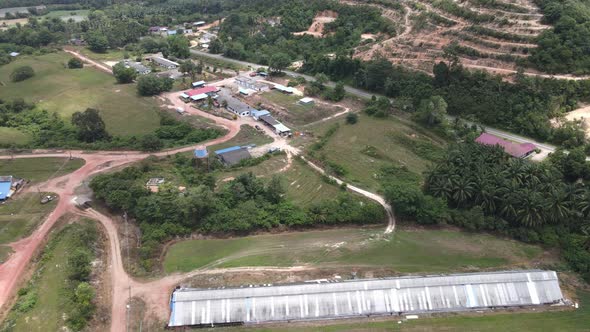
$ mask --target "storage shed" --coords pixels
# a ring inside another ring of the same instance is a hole
[[[455,312],[501,308],[563,304],[564,302],[557,275],[554,271],[531,270],[443,275],[415,276],[392,278],[307,283],[214,289],[196,289],[184,288],[178,289],[171,295],[169,327],[192,326],[199,327],[212,326],[218,324],[248,324],[300,320],[322,320],[343,318],[442,312]]]

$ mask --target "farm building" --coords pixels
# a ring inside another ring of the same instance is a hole
[[[181,65],[173,61],[157,56],[155,56],[151,58],[151,61],[160,66],[167,69],[174,69],[180,66]]]
[[[204,21],[196,21],[198,22],[194,22],[193,25],[194,26],[199,27],[204,25],[207,23]]]
[[[304,97],[299,100],[299,104],[307,106],[314,105],[314,99],[309,97]]]
[[[214,97],[215,95],[219,90],[219,88],[215,86],[206,86],[204,87],[183,92],[180,96],[181,99],[186,102],[191,101],[196,101],[200,100],[205,99],[209,96],[210,96]]]
[[[226,324],[248,324],[300,320],[322,320],[344,318],[443,312],[456,312],[500,308],[564,304],[564,300],[559,284],[557,274],[553,271],[528,270],[461,274],[339,281],[318,281],[305,283],[234,288],[210,289],[194,289],[182,288],[175,290],[171,297],[169,327],[192,326],[198,327]]]
[[[202,80],[200,81],[194,82],[190,85],[194,88],[199,88],[205,86],[206,82]]]
[[[497,145],[503,148],[506,153],[516,158],[525,158],[531,155],[537,148],[534,144],[530,143],[522,143],[520,144],[508,141],[493,135],[486,133],[482,133],[475,141],[480,144],[487,145],[495,146]]]
[[[227,104],[225,108],[229,111],[239,116],[249,116],[251,111],[255,110],[245,103],[239,99],[235,97],[226,89],[220,91],[219,96],[220,100],[224,100]]]
[[[126,60],[122,63],[124,64],[126,68],[133,68],[138,74],[142,75],[149,74],[151,71],[151,69],[145,66],[141,63],[139,62],[135,62]]]
[[[275,133],[282,136],[290,136],[291,134],[291,130],[280,122],[275,119],[270,115],[262,115],[258,117],[260,122],[261,121],[267,125],[268,127],[272,128]]]
[[[238,164],[242,160],[252,158],[247,148],[239,146],[235,146],[228,148],[224,149],[215,151],[215,153],[223,164],[227,166],[232,166]]]
[[[267,110],[252,110],[251,112],[251,116],[255,119],[253,120],[259,121],[259,119],[261,116],[270,115],[270,112]]]
[[[291,87],[287,87],[283,85],[279,84],[275,84],[275,89],[283,93],[288,94],[292,94],[294,93],[294,89]],[[262,73],[259,74],[262,75]]]

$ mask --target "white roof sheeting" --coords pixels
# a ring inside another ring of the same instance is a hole
[[[300,102],[305,104],[314,102],[314,99],[309,97],[304,97],[299,100]]]
[[[290,131],[290,129],[283,124],[281,123],[277,123],[279,124],[274,125],[275,131],[279,133],[291,132]]]
[[[192,101],[197,101],[205,99],[209,98],[208,97],[208,95],[204,93],[200,94],[198,94],[190,97]]]
[[[258,323],[279,321],[346,318],[359,316],[404,314],[427,312],[449,312],[500,307],[526,306],[559,303],[563,298],[556,273],[552,271],[531,270],[430,276],[419,276],[320,283],[291,284],[274,286],[216,289],[179,289],[172,294],[169,327],[237,323]]]

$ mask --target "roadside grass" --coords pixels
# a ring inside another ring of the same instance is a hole
[[[255,144],[258,146],[274,142],[272,141],[274,140],[263,132],[259,132],[253,127],[249,125],[241,125],[239,133],[229,141],[208,147],[208,151],[211,152],[222,149],[234,146],[243,146],[251,144]]]
[[[297,127],[312,123],[335,114],[344,110],[342,108],[335,106],[330,107],[322,103],[315,97],[316,102],[315,105],[302,105],[297,102],[302,98],[298,96],[284,94],[275,90],[271,90],[260,95],[260,98],[265,99],[286,109],[286,114],[282,114],[277,116],[278,119],[288,125]]]
[[[31,136],[28,134],[18,130],[19,129],[4,127],[0,127],[0,143],[6,144],[23,145],[27,143],[31,140]]]
[[[226,331],[270,332],[274,331],[293,332],[316,331],[328,332],[337,331],[369,331],[373,332],[390,331],[422,332],[427,331],[463,331],[494,332],[498,331],[509,332],[559,332],[563,331],[574,332],[588,331],[590,324],[590,293],[586,291],[577,291],[580,302],[580,308],[576,310],[561,310],[546,312],[512,312],[452,314],[445,317],[421,318],[416,320],[403,320],[401,324],[397,324],[399,319],[388,319],[370,318],[340,322],[336,321],[316,324],[312,326],[290,325],[284,324],[265,327],[244,327],[216,328]]]
[[[109,49],[104,53],[100,53],[94,52],[85,47],[76,46],[78,47],[72,47],[78,52],[92,60],[103,61],[123,61],[125,52],[126,51],[117,49]]]
[[[45,181],[52,177],[58,177],[72,172],[78,169],[84,165],[84,159],[74,159],[54,157],[43,157],[41,158],[20,158],[0,160],[0,176],[5,175],[10,175],[30,181],[29,185]]]
[[[45,204],[40,204],[40,195],[36,193],[18,193],[14,198],[7,201],[0,205],[0,244],[7,244],[20,239],[30,234],[44,218],[48,214],[56,207],[56,200]],[[46,195],[50,193],[42,193],[42,195]]]
[[[520,243],[516,241],[501,239],[490,235],[465,233],[454,230],[397,230],[395,234],[382,239],[382,228],[363,228],[322,230],[263,235],[225,239],[189,240],[173,244],[167,251],[163,264],[165,272],[170,273],[178,271],[185,272],[200,268],[255,266],[292,266],[296,265],[339,266],[362,266],[388,268],[400,273],[445,273],[491,269],[497,269],[526,266],[543,254],[543,250],[539,247]]]
[[[11,311],[10,315],[14,322],[14,327],[11,331],[21,331],[25,332],[36,331],[53,331],[70,330],[65,328],[66,308],[71,307],[69,296],[63,293],[69,291],[67,281],[68,268],[66,262],[76,251],[72,244],[76,242],[74,230],[82,226],[96,228],[96,224],[89,220],[84,220],[77,223],[73,223],[53,233],[44,251],[33,275],[33,280],[28,284],[29,289],[28,294],[36,294],[36,300],[27,312]]]
[[[158,106],[154,98],[138,97],[134,84],[116,84],[113,77],[94,68],[89,67],[81,69],[66,69],[65,65],[71,56],[63,52],[59,52],[38,56],[23,56],[12,62],[0,68],[0,76],[5,85],[0,89],[0,98],[7,100],[22,98],[27,101],[38,103],[38,107],[57,113],[69,122],[73,113],[90,108],[98,109],[106,125],[108,132],[114,135],[127,136],[145,134],[152,132],[159,126]],[[27,80],[15,83],[7,80],[14,68],[29,64],[35,71],[35,76]]]
[[[205,67],[210,67],[211,71],[214,66],[219,69],[223,68],[233,70],[238,70],[242,71],[248,69],[248,67],[244,66],[231,62],[221,59],[216,59],[209,57],[202,56],[195,54],[191,54],[191,58],[197,61],[197,62],[202,61]]]
[[[438,155],[442,154],[446,142],[435,135],[406,120],[394,116],[384,119],[379,119],[359,113],[359,121],[353,125],[343,124],[343,119],[334,119],[309,127],[317,136],[321,136],[332,126],[337,122],[341,124],[335,134],[329,138],[327,143],[317,154],[326,156],[327,161],[340,165],[345,169],[345,178],[352,183],[373,190],[378,190],[380,186],[378,175],[382,167],[393,164],[407,167],[407,169],[417,174],[421,175]]]

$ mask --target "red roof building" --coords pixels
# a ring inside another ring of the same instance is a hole
[[[530,143],[523,143],[519,144],[505,140],[496,136],[487,133],[483,133],[474,141],[480,144],[487,145],[495,146],[497,145],[503,148],[506,153],[514,157],[519,158],[525,158],[529,156],[537,148],[534,144]]]
[[[191,97],[195,95],[203,94],[207,94],[219,91],[219,88],[215,86],[205,86],[205,87],[189,90],[184,93],[190,97]]]

